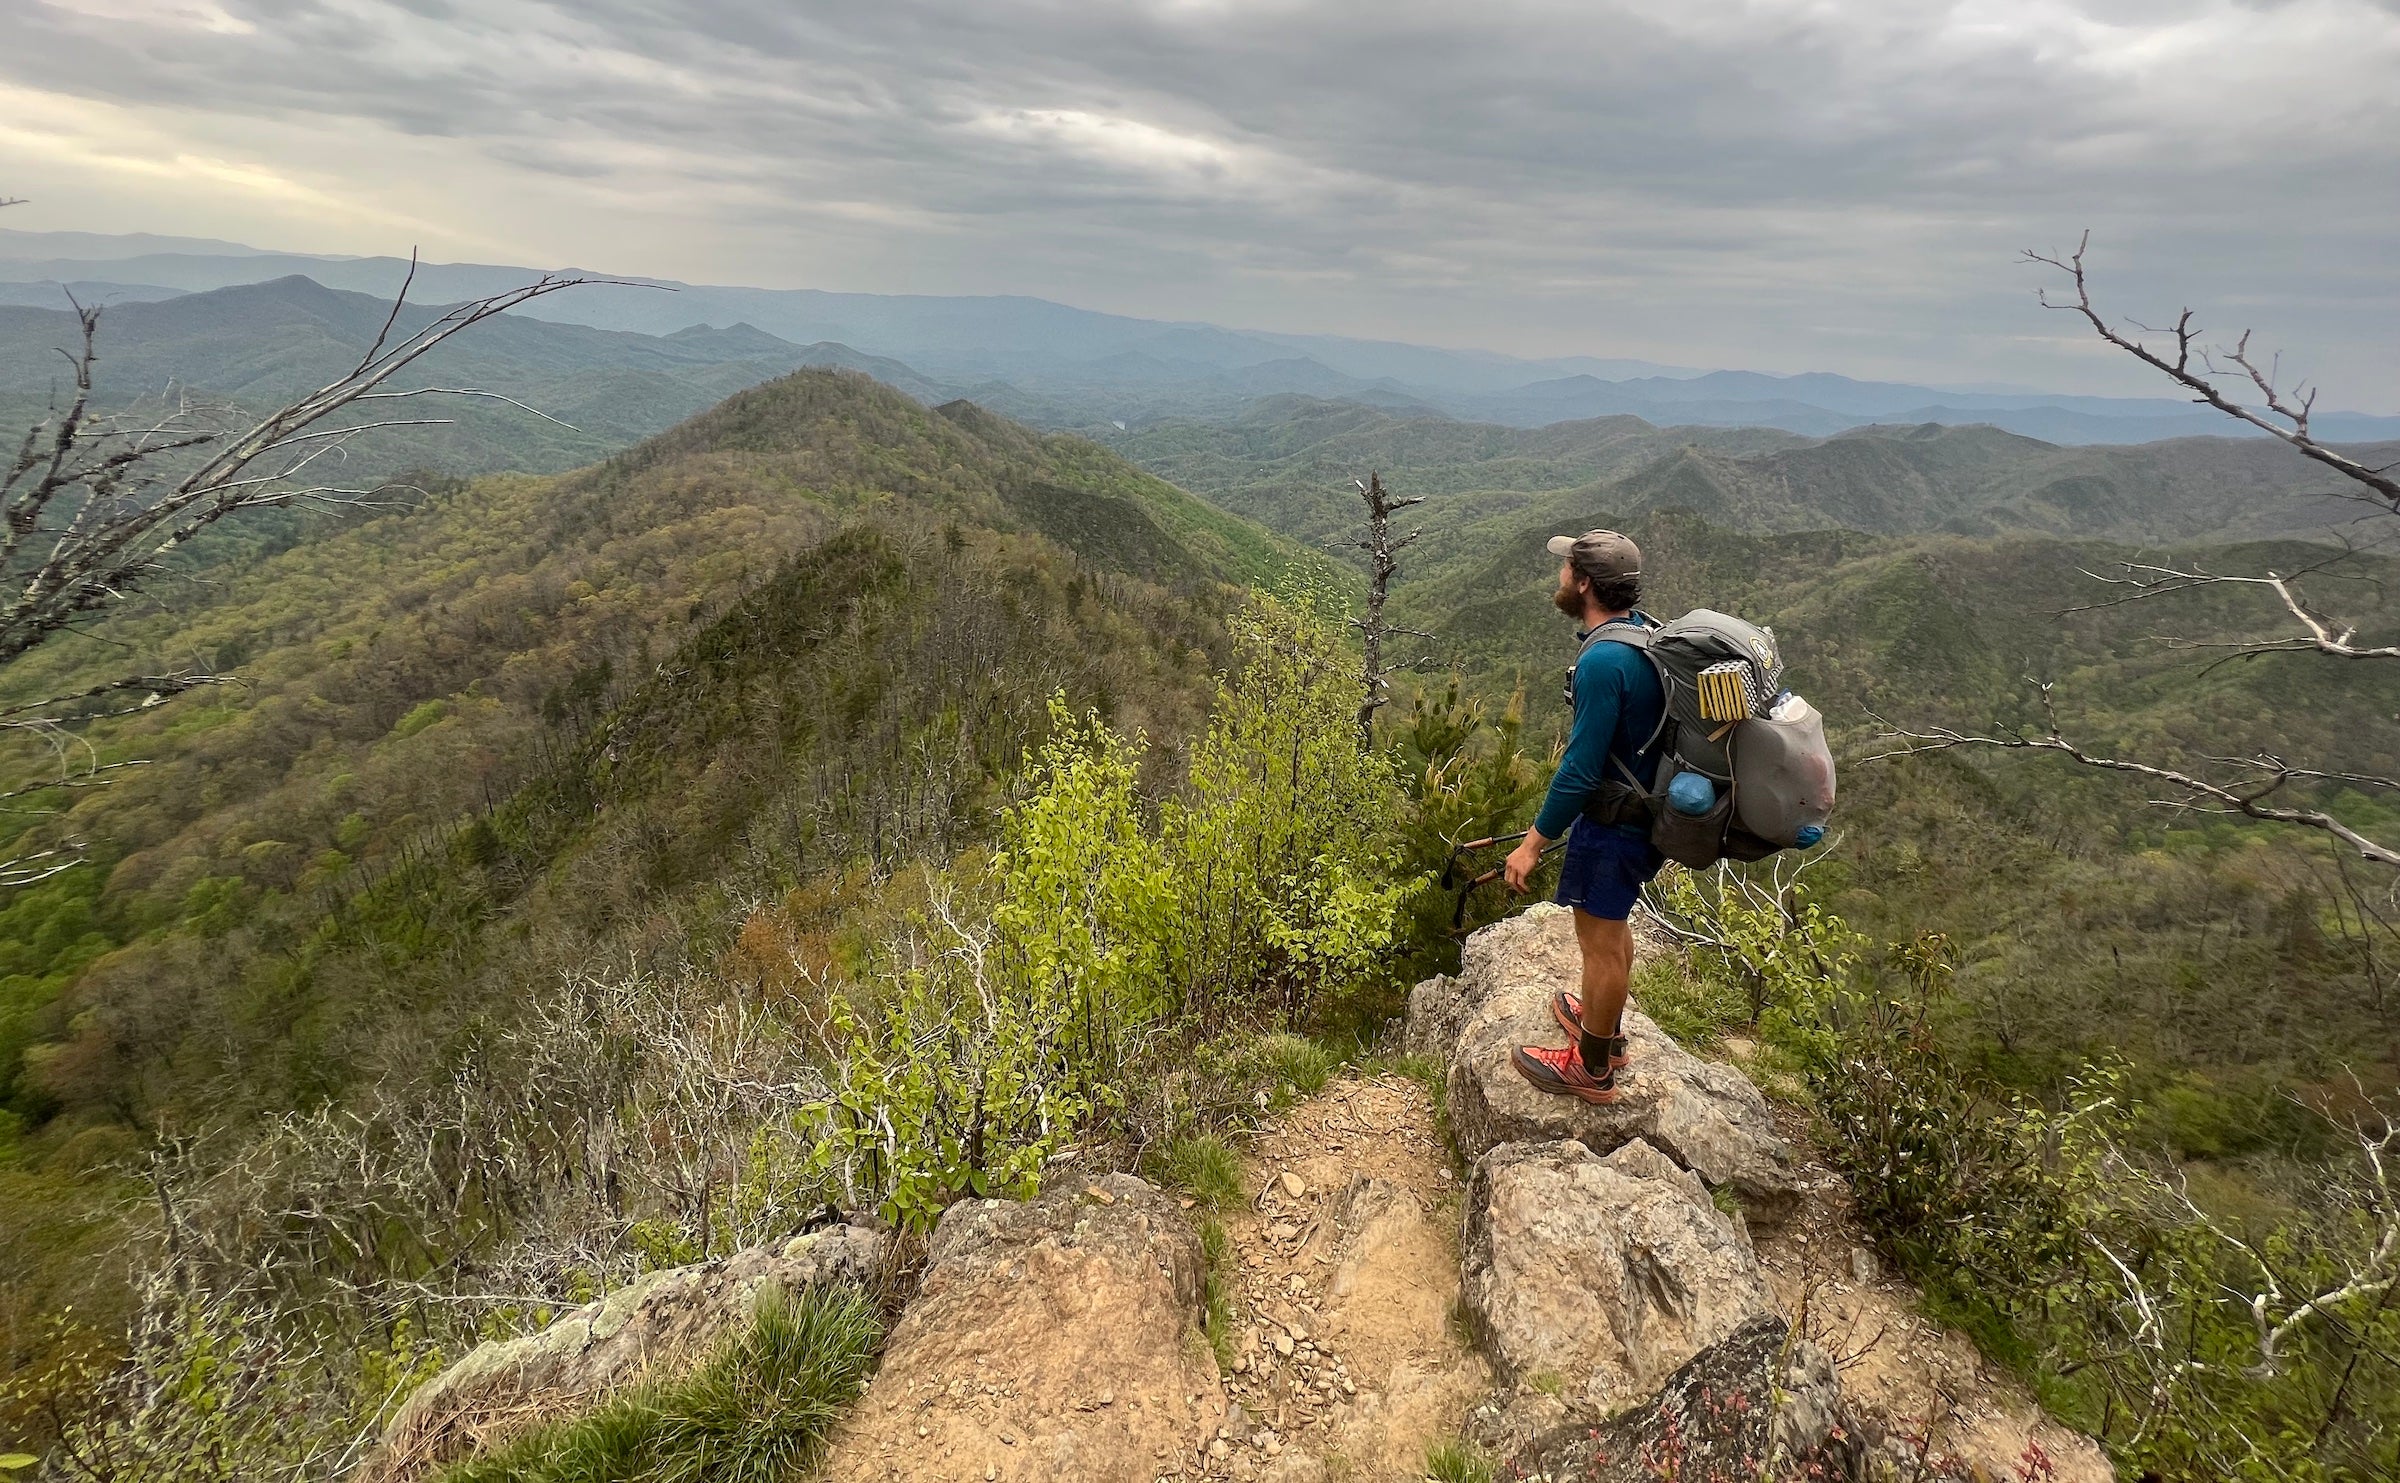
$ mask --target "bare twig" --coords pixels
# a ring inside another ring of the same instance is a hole
[[[2263,801],[2292,781],[2324,779],[2327,775],[2289,767],[2268,756],[2244,764],[2257,774],[2239,788],[2222,785],[2177,769],[2091,753],[2065,738],[2057,721],[2051,683],[2035,681],[2047,718],[2047,731],[2037,735],[2008,729],[1999,735],[1977,735],[1940,727],[1913,731],[1884,722],[1886,736],[1898,743],[1861,760],[1869,762],[1963,748],[2050,752],[2065,756],[2083,766],[2148,778],[2178,789],[2184,797],[2154,801],[2184,808],[2216,804],[2216,811],[2316,829],[2342,841],[2365,859],[2400,867],[2400,849],[2370,839],[2323,810],[2274,806]]]
[[[91,409],[101,310],[76,305],[82,345],[65,355],[73,371],[72,394],[65,407],[28,433],[0,481],[0,576],[14,592],[0,604],[0,666],[61,632],[75,617],[117,601],[155,571],[160,559],[217,521],[242,510],[356,497],[364,492],[326,483],[299,487],[292,482],[313,463],[370,430],[433,424],[434,419],[395,418],[332,426],[326,420],[357,403],[431,396],[465,396],[525,404],[473,386],[383,390],[393,377],[456,334],[553,292],[603,280],[551,274],[524,286],[447,309],[411,333],[398,333],[407,291],[405,284],[377,337],[350,371],[229,438],[170,417],[145,436],[97,425]],[[157,470],[167,454],[202,446],[219,450],[179,478]]]
[[[2288,392],[2279,389],[2273,367],[2263,371],[2251,357],[2247,330],[2232,350],[2212,352],[2201,346],[2194,311],[2186,307],[2165,332],[2173,337],[2172,358],[2115,326],[2096,309],[2091,298],[2084,261],[2089,242],[2088,230],[2071,256],[2062,257],[2027,250],[2023,259],[2055,268],[2070,275],[2074,292],[2071,303],[2041,296],[2043,306],[2080,314],[2101,338],[2166,375],[2194,394],[2194,399],[2277,438],[2309,458],[2373,492],[2373,497],[2387,508],[2400,512],[2400,480],[2337,452],[2317,440],[2309,427],[2316,392],[2305,387]],[[2211,355],[2222,354],[2260,393],[2266,405],[2263,413],[2224,394],[2210,378],[2230,375],[2216,368]]]
[[[2062,610],[2069,613],[2091,611],[2209,586],[2224,585],[2260,587],[2272,591],[2304,632],[2287,638],[2258,641],[2240,641],[2223,645],[2251,653],[2311,650],[2336,657],[2376,659],[2400,658],[2400,645],[2363,646],[2356,643],[2357,626],[2328,619],[2309,608],[2294,585],[2298,579],[2356,554],[2357,548],[2347,547],[2299,572],[2286,574],[2270,571],[2258,576],[2215,573],[2196,568],[2137,562],[2120,563],[2121,575],[2111,576],[2085,569],[2083,574],[2106,585],[2131,589],[2126,595]],[[2170,640],[2175,647],[2216,647],[2187,640]]]

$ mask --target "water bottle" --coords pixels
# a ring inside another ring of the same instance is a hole
[[[1677,812],[1691,816],[1704,816],[1716,805],[1716,789],[1709,778],[1698,772],[1686,771],[1677,774],[1671,781],[1667,790],[1668,805]]]
[[[1826,832],[1823,826],[1813,823],[1801,826],[1795,833],[1795,844],[1803,848],[1815,846],[1823,840]]]

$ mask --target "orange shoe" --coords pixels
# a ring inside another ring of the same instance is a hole
[[[1582,1032],[1582,1003],[1580,996],[1568,991],[1559,991],[1552,999],[1553,1016],[1570,1037],[1579,1037]],[[1627,1037],[1622,1034],[1605,1038],[1609,1043],[1611,1054],[1611,1070],[1621,1070],[1629,1065],[1629,1045]]]
[[[1538,1089],[1555,1094],[1572,1096],[1589,1104],[1604,1105],[1615,1103],[1620,1095],[1613,1066],[1595,1078],[1585,1069],[1576,1044],[1563,1047],[1519,1047],[1512,1054],[1511,1061],[1516,1070]]]

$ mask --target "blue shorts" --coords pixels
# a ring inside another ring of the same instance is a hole
[[[1605,920],[1626,921],[1644,885],[1656,875],[1665,860],[1645,835],[1585,820],[1578,820],[1570,829],[1555,901]]]

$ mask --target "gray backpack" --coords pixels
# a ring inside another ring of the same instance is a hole
[[[1660,678],[1667,703],[1658,729],[1639,749],[1644,758],[1657,758],[1647,781],[1618,762],[1623,779],[1608,786],[1589,812],[1600,823],[1647,825],[1655,848],[1687,867],[1703,868],[1721,859],[1750,860],[1820,841],[1835,800],[1834,766],[1818,712],[1782,687],[1783,668],[1772,632],[1713,610],[1697,609],[1662,627],[1616,622],[1595,629],[1583,643],[1616,642],[1645,652]]]

